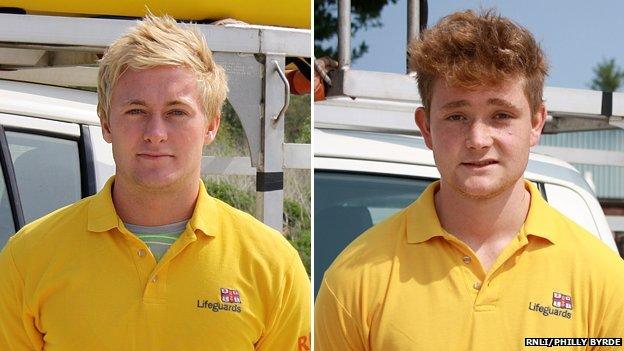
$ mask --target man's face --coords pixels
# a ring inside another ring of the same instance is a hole
[[[113,89],[108,122],[102,121],[104,139],[112,145],[116,167],[117,179],[144,189],[166,189],[197,180],[200,174],[200,166],[203,146],[214,140],[219,124],[219,116],[213,116],[209,124],[203,110],[196,78],[192,71],[188,68],[172,66],[161,66],[149,69],[141,70],[128,69],[121,75]]]
[[[542,105],[535,116],[531,116],[530,106],[523,89],[524,79],[507,80],[496,86],[486,86],[470,90],[459,87],[449,86],[443,81],[438,79],[433,86],[430,114],[428,122],[424,109],[420,108],[416,113],[416,120],[428,147],[433,150],[435,162],[441,175],[442,186],[448,186],[463,195],[472,198],[491,198],[501,193],[518,182],[526,168],[530,147],[537,144],[546,115],[545,109]]]

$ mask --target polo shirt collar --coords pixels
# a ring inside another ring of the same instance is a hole
[[[199,192],[194,211],[189,223],[190,226],[193,232],[200,232],[207,236],[214,237],[220,232],[220,220],[219,207],[216,200],[208,194],[203,181],[199,180]]]
[[[96,232],[105,232],[114,228],[119,228],[121,221],[116,212],[112,198],[112,188],[114,181],[114,175],[108,179],[105,185],[92,199],[89,205],[87,226],[89,231]],[[189,221],[189,225],[193,232],[199,232],[205,235],[214,237],[218,233],[219,227],[217,222],[214,217],[218,215],[218,206],[215,199],[209,196],[202,181],[199,179],[198,196],[193,214]]]
[[[407,226],[406,231],[408,243],[422,243],[434,237],[443,237],[448,239],[449,235],[441,226],[435,207],[434,196],[439,188],[439,180],[429,185],[416,201],[409,206],[406,210],[406,216]],[[556,215],[556,211],[544,200],[541,194],[535,185],[525,179],[525,186],[529,191],[531,196],[531,200],[528,213],[524,225],[524,235],[541,237],[549,241],[554,244],[558,241],[559,237],[557,225],[553,219],[553,215]]]
[[[446,236],[446,232],[441,225],[435,207],[434,196],[439,187],[439,181],[435,181],[427,187],[417,200],[406,209],[407,223],[407,243],[419,243],[427,241],[432,238],[438,236]]]
[[[96,194],[93,197],[89,204],[88,215],[88,221],[87,226],[89,231],[96,232],[105,232],[111,229],[119,227],[119,218],[116,212],[112,199],[112,186],[114,182],[114,176],[111,176],[102,189]]]
[[[527,236],[534,236],[543,238],[554,244],[558,243],[560,239],[561,226],[555,219],[562,215],[545,201],[537,187],[531,182],[525,180],[525,187],[529,189],[531,196],[531,201],[529,210],[524,225],[524,231]]]

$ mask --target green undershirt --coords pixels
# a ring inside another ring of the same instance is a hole
[[[161,259],[172,244],[177,240],[181,233],[185,230],[188,220],[185,220],[180,222],[158,226],[143,226],[124,223],[126,228],[144,242],[146,243],[156,260],[157,262]]]

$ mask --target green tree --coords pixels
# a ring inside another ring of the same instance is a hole
[[[305,95],[291,95],[290,104],[285,117],[285,141],[289,143],[311,143],[311,106],[310,101],[311,97],[310,93]]]
[[[337,0],[314,0],[314,36],[315,44],[314,49],[316,57],[329,56],[335,58],[337,57],[337,49],[332,39],[336,37],[338,29],[337,20]],[[351,3],[351,35],[354,36],[358,31],[369,28],[382,27],[383,25],[380,19],[381,12],[384,7],[389,4],[395,4],[398,0],[353,0]],[[360,57],[368,51],[368,47],[366,42],[362,41],[353,45],[352,54],[352,62]]]
[[[589,87],[594,90],[598,90],[608,92],[612,92],[616,91],[621,87],[624,76],[624,71],[616,63],[614,58],[609,59],[604,59],[593,68],[593,71],[595,76],[589,84]]]
[[[222,109],[221,122],[215,142],[206,148],[205,154],[224,156],[231,156],[244,155],[248,154],[248,145],[241,122],[234,109],[227,100]],[[285,142],[290,143],[311,143],[311,115],[310,94],[303,95],[291,95],[290,104],[285,117]]]

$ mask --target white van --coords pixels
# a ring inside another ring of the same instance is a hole
[[[347,244],[368,228],[413,202],[429,184],[441,177],[434,164],[433,153],[425,146],[423,138],[417,135],[412,114],[419,104],[362,98],[338,97],[315,103],[314,156],[314,240],[315,292],[317,291],[325,271]],[[615,241],[602,210],[591,187],[579,172],[569,164],[549,156],[531,153],[525,177],[535,183],[546,200],[561,212],[588,230],[617,253]]]
[[[0,80],[0,158],[1,170],[0,185],[0,248],[4,246],[9,237],[25,224],[54,210],[96,193],[114,172],[114,164],[111,147],[103,139],[96,111],[97,95],[93,92],[28,83]]]

